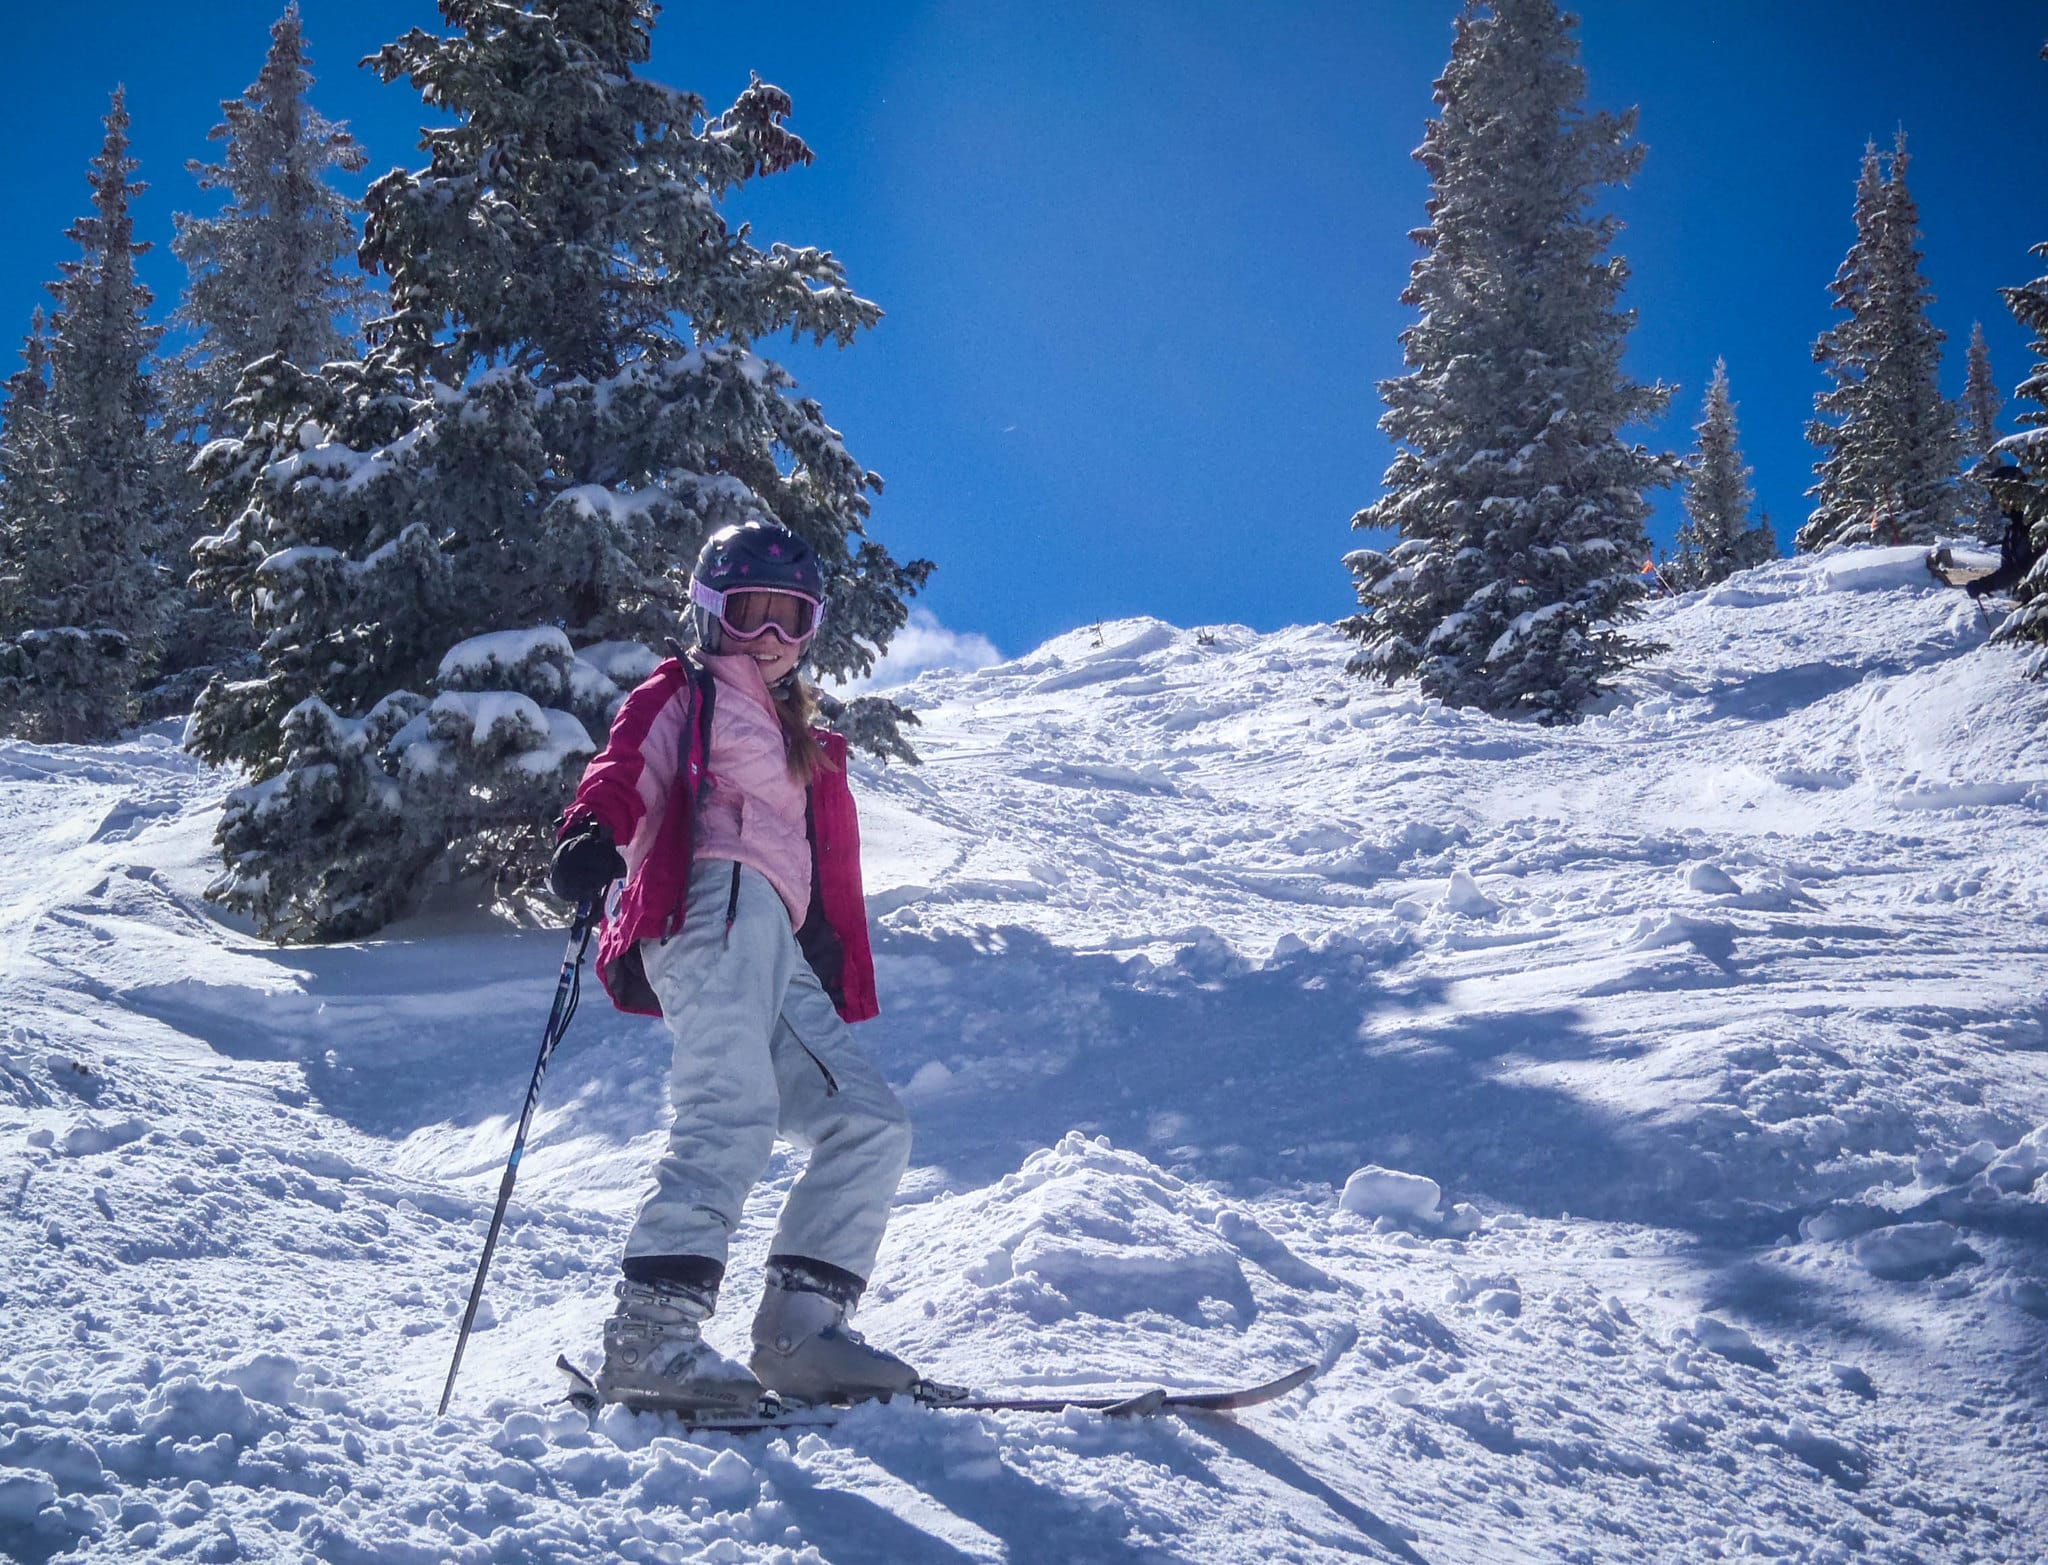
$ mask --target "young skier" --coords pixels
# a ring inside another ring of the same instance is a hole
[[[845,1321],[867,1283],[910,1146],[906,1113],[845,1025],[877,1014],[853,799],[846,782],[844,738],[812,727],[816,696],[796,672],[824,611],[822,570],[809,546],[779,524],[751,522],[717,531],[703,547],[689,586],[698,646],[669,660],[626,699],[564,818],[550,878],[560,896],[593,901],[623,878],[606,911],[597,970],[617,1006],[662,1015],[674,1038],[671,1135],[627,1243],[596,1384],[605,1399],[711,1417],[752,1412],[766,1386],[788,1401],[855,1400],[914,1389],[920,1378],[906,1362],[869,1345]],[[745,1368],[701,1340],[724,1276],[728,1238],[779,1134],[812,1153],[781,1214]]]

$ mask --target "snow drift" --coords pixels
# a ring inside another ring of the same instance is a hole
[[[662,1118],[660,1028],[586,1005],[558,1056],[452,1415],[431,1414],[560,953],[560,935],[432,914],[359,944],[279,951],[223,924],[198,899],[227,787],[155,728],[103,749],[0,746],[0,1525],[12,1558],[1027,1560],[2036,1559],[2048,1317],[2048,859],[2043,694],[1904,550],[1780,562],[1654,609],[1646,630],[1671,648],[1577,728],[1514,726],[1345,678],[1336,634],[1114,623],[987,668],[917,681],[924,767],[859,767],[885,1015],[861,1034],[914,1111],[919,1144],[861,1325],[941,1378],[998,1387],[1215,1383],[1322,1362],[1313,1387],[1229,1423],[857,1409],[828,1431],[717,1440],[613,1409],[591,1425],[554,1402],[553,1353],[588,1354]],[[790,1154],[749,1209],[714,1341],[736,1346]]]

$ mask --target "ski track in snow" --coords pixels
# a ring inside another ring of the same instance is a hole
[[[2048,1367],[2048,743],[2020,655],[1989,648],[1967,599],[1926,586],[1916,551],[1866,551],[1779,563],[1652,610],[1646,628],[1671,646],[1578,728],[1512,726],[1348,679],[1335,633],[1110,623],[982,671],[920,679],[922,768],[858,766],[885,1015],[861,1034],[914,1111],[919,1145],[860,1324],[938,1377],[1000,1388],[1231,1383],[1322,1361],[1314,1387],[1229,1421],[855,1409],[827,1430],[717,1439],[614,1408],[592,1425],[555,1402],[554,1352],[591,1358],[625,1229],[664,1122],[665,1034],[589,996],[557,1058],[451,1415],[433,1411],[561,953],[561,934],[430,912],[361,944],[281,951],[221,921],[201,899],[225,779],[180,754],[167,727],[97,750],[0,745],[0,1549],[12,1559],[1011,1561],[2013,1560],[2044,1556]],[[748,1212],[713,1341],[740,1348],[773,1213],[796,1168],[786,1148]]]

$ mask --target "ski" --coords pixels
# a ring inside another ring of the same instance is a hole
[[[1176,1391],[1159,1387],[1117,1394],[1074,1393],[1045,1396],[985,1396],[971,1393],[960,1397],[919,1397],[922,1406],[978,1411],[1054,1412],[1072,1409],[1101,1412],[1106,1416],[1148,1416],[1230,1412],[1256,1406],[1279,1398],[1312,1380],[1320,1370],[1318,1365],[1304,1365],[1271,1380],[1248,1387],[1194,1391]]]
[[[1047,1395],[989,1395],[939,1386],[912,1395],[916,1405],[930,1409],[978,1412],[1060,1412],[1070,1409],[1099,1412],[1106,1417],[1149,1417],[1232,1412],[1273,1401],[1311,1381],[1320,1369],[1311,1363],[1262,1383],[1244,1387],[1190,1391],[1153,1387],[1133,1392],[1082,1392]],[[740,1433],[828,1425],[848,1409],[839,1405],[787,1405],[770,1393],[765,1394],[759,1410],[751,1415],[698,1418],[682,1417],[680,1410],[638,1409],[644,1411],[676,1411],[688,1429],[711,1433]],[[593,1418],[604,1406],[597,1386],[590,1377],[561,1354],[556,1365],[570,1383],[564,1400]]]

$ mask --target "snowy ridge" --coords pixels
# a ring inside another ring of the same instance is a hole
[[[553,1353],[588,1356],[662,1116],[663,1034],[591,998],[557,1056],[482,1320],[448,1419],[431,1413],[561,950],[561,935],[430,914],[359,945],[277,950],[222,924],[198,898],[226,788],[155,729],[104,750],[0,745],[0,1293],[12,1341],[0,1371],[0,1552],[16,1558],[966,1560],[2038,1559],[2048,1310],[2048,746],[2020,655],[1989,648],[1968,599],[1929,586],[1916,551],[1864,551],[1777,563],[1654,609],[1644,630],[1670,647],[1578,728],[1513,726],[1345,678],[1335,633],[1109,623],[972,674],[929,673],[911,687],[926,766],[857,768],[885,1015],[861,1034],[914,1111],[918,1145],[861,1326],[938,1377],[1006,1388],[1223,1383],[1323,1361],[1315,1386],[1230,1424],[860,1408],[826,1432],[696,1440],[659,1418],[554,1407]],[[714,1341],[737,1347],[791,1154],[782,1151],[741,1235]]]

